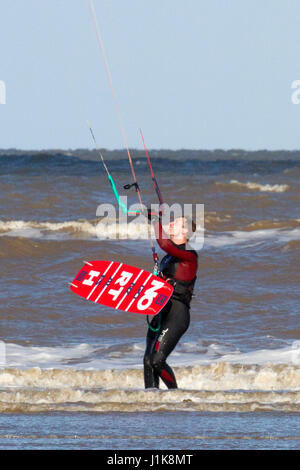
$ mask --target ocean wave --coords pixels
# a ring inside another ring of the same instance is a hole
[[[76,240],[148,240],[150,236],[155,240],[155,234],[153,226],[151,226],[144,220],[137,219],[129,222],[120,223],[114,219],[108,219],[97,221],[82,220],[74,221],[52,222],[25,221],[21,220],[0,221],[0,237],[13,237],[31,239],[41,239],[53,241]],[[203,238],[204,232],[200,225],[199,225],[193,237],[190,241],[190,245],[195,249],[201,249],[203,245]],[[0,249],[0,258],[1,256],[1,247]]]
[[[95,225],[88,221],[75,221],[53,222],[38,222],[34,221],[12,220],[8,221],[0,221],[0,232],[4,233],[9,232],[12,236],[13,234],[21,236],[23,234],[24,236],[29,235],[34,237],[34,234],[37,238],[41,235],[41,231],[49,231],[54,232],[58,231],[65,232],[82,232],[91,234],[96,236]]]
[[[289,219],[285,220],[259,220],[251,223],[247,225],[244,229],[245,230],[259,230],[278,229],[282,229],[295,228],[300,227],[300,219]]]
[[[256,229],[252,230],[248,227],[249,229],[224,232],[220,232],[217,234],[206,234],[204,242],[204,248],[219,248],[233,246],[238,246],[245,247],[254,246],[268,242],[276,243],[278,244],[287,243],[300,240],[300,228],[286,229],[271,228],[258,230]]]
[[[263,184],[252,182],[245,182],[247,183],[236,181],[238,180],[232,180],[228,183],[223,183],[217,182],[216,184],[219,186],[225,187],[231,186],[229,187],[234,187],[238,189],[246,189],[254,191],[265,192],[270,192],[281,193],[289,190],[290,186],[286,184],[273,184],[275,185],[267,184]]]
[[[300,392],[300,365],[268,362],[261,364],[232,363],[228,361],[218,361],[206,364],[187,366],[174,366],[179,388],[196,391],[230,391],[234,390],[255,391],[287,391]],[[62,389],[75,388],[104,390],[117,389],[144,389],[142,366],[138,368],[108,369],[77,369],[73,367],[68,367],[57,369],[51,369],[38,367],[26,368],[3,368],[0,372],[0,387],[34,389]]]
[[[57,239],[80,238],[86,239],[88,237],[95,239],[98,238],[105,238],[109,239],[118,238],[127,238],[127,235],[145,238],[148,234],[148,227],[146,223],[115,224],[108,220],[106,222],[82,220],[78,220],[58,222],[44,222],[15,220],[8,221],[0,221],[0,234],[3,235],[28,238],[43,238],[53,240]]]
[[[289,412],[300,412],[300,392],[299,388],[300,370],[298,366],[267,364],[263,366],[225,363],[213,363],[206,366],[180,367],[175,369],[179,386],[178,390],[154,389],[144,390],[142,370],[130,369],[118,370],[87,370],[81,371],[73,369],[63,370],[43,370],[38,367],[26,370],[16,369],[5,369],[0,372],[0,412],[80,411],[113,412],[131,412],[150,411],[154,412],[171,411],[237,411],[242,412],[275,410]]]
[[[163,383],[160,390],[144,389],[142,362],[143,346],[138,344],[119,351],[119,356],[111,355],[109,345],[102,345],[100,356],[94,355],[98,348],[87,344],[65,347],[38,347],[7,344],[7,361],[0,370],[0,412],[92,411],[98,412],[183,411],[236,411],[245,412],[274,410],[288,412],[300,412],[300,341],[295,341],[287,347],[271,350],[259,350],[246,353],[231,352],[224,346],[218,348],[219,360],[212,353],[216,346],[212,344],[205,350],[197,343],[183,343],[180,347],[180,352],[174,353],[170,362],[174,368],[179,389],[168,391]]]
[[[56,222],[45,222],[14,220],[0,222],[0,257],[5,257],[10,251],[14,254],[38,254],[38,240],[54,241],[99,240],[148,240],[149,236],[148,225],[142,222],[123,224],[83,220]],[[235,224],[228,215],[220,216],[209,214],[205,219],[209,226],[203,230],[197,230],[195,238],[191,239],[190,245],[193,249],[201,250],[204,243],[204,248],[221,248],[236,245],[241,247],[269,242],[282,244],[300,240],[300,219],[274,220],[260,220],[250,223],[243,227],[233,228]],[[151,227],[151,238],[155,239],[154,227]]]

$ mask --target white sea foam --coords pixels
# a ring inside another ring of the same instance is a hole
[[[104,224],[103,225],[85,221],[46,222],[42,222],[15,220],[9,221],[0,221],[0,236],[7,236],[34,239],[60,240],[85,239],[90,238],[97,239],[101,236],[107,240],[115,239],[115,229],[114,225]],[[208,248],[212,247],[217,248],[234,245],[247,246],[263,243],[264,241],[287,242],[300,239],[300,228],[287,229],[273,228],[268,228],[261,230],[244,231],[242,230],[213,233],[206,231],[204,237],[204,248]],[[148,235],[148,229],[146,224],[119,224],[118,230],[120,241],[130,236],[130,239],[147,239]],[[202,248],[202,243],[198,246],[193,244],[193,248],[198,249]],[[203,231],[200,237],[198,238],[203,238]],[[155,234],[152,230],[152,238]]]
[[[204,239],[204,248],[214,247],[215,248],[219,248],[233,245],[248,246],[254,246],[265,242],[266,241],[271,241],[277,243],[284,243],[295,240],[300,240],[300,228],[295,228],[293,229],[270,229],[246,231],[231,231],[215,234],[207,233]]]
[[[102,348],[103,357],[94,359],[96,347],[86,344],[64,347],[38,347],[7,344],[7,365],[0,369],[0,412],[79,411],[109,412],[116,411],[127,412],[150,411],[239,411],[243,412],[277,410],[289,412],[300,412],[300,341],[296,341],[284,348],[273,350],[263,350],[241,353],[237,351],[230,353],[227,346],[211,344],[209,348],[203,348],[200,343],[183,343],[176,354],[172,354],[169,361],[175,370],[179,388],[169,392],[162,383],[160,391],[144,390],[143,373],[142,366],[143,344],[136,344],[130,350],[120,351],[119,357],[110,356],[108,346]],[[223,356],[216,358],[214,352],[219,356],[223,350]]]
[[[275,185],[267,184],[263,184],[252,182],[245,182],[247,183],[240,182],[236,180],[231,180],[229,184],[234,185],[242,188],[246,188],[254,191],[267,192],[274,192],[279,193],[284,192],[290,189],[290,186],[286,184],[273,184]]]
[[[104,222],[92,222],[84,220],[76,221],[52,222],[43,222],[16,220],[6,221],[0,221],[0,236],[7,236],[33,239],[58,240],[56,241],[65,240],[80,239],[84,240],[89,239],[114,240],[147,240],[149,237],[149,226],[147,222],[141,222],[117,223],[107,220]],[[200,226],[192,239],[191,238],[190,244],[193,249],[201,249],[203,245],[203,230]],[[150,229],[152,240],[155,236],[153,225]]]
[[[128,240],[146,242],[148,235],[147,227],[140,224],[132,225],[129,229],[131,232],[130,237],[126,236],[129,227],[120,225],[118,229],[121,238],[116,239],[115,234],[115,230],[113,226],[106,225],[100,229],[91,223],[87,221],[73,221],[57,223],[43,223],[19,221],[0,222],[0,236],[6,236],[37,240],[38,239],[56,241],[85,240],[99,240],[99,230],[101,230],[102,236],[104,240],[115,240],[119,245]],[[228,247],[237,247],[244,249],[261,245],[265,243],[277,244],[281,245],[291,242],[300,240],[300,228],[292,228],[288,229],[278,228],[267,228],[255,230],[240,230],[219,232],[205,231],[199,237],[201,241],[198,245],[196,240],[191,245],[192,249],[199,251],[202,249],[222,249]],[[152,239],[155,240],[155,235],[152,230]]]
[[[142,367],[142,359],[144,348],[144,342],[121,346],[117,348],[114,344],[91,345],[83,343],[78,345],[53,347],[39,346],[26,346],[10,343],[5,343],[6,362],[4,367],[23,368],[38,367],[49,369],[75,367],[80,370],[91,369],[99,370],[110,369],[138,368]],[[223,362],[234,364],[246,364],[263,365],[267,363],[278,364],[300,365],[300,341],[295,341],[285,347],[277,349],[266,349],[247,352],[242,352],[235,350],[231,350],[228,346],[215,344],[204,347],[201,343],[183,342],[179,344],[177,349],[172,353],[171,360],[172,364],[177,367],[196,365],[208,365]]]
[[[84,220],[76,221],[52,222],[43,222],[16,220],[0,221],[0,235],[28,238],[41,238],[53,240],[70,239],[74,238],[79,239],[86,239],[87,237],[96,238],[112,239],[116,238],[116,229],[115,224],[111,223],[92,222]],[[147,238],[148,232],[147,224],[135,223],[117,225],[117,237],[122,239],[127,238],[129,233],[131,237],[142,238]]]

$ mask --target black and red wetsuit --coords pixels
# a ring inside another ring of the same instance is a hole
[[[163,278],[167,279],[174,287],[174,291],[170,300],[160,313],[154,317],[147,332],[146,347],[144,358],[144,376],[145,388],[159,388],[159,378],[161,378],[168,388],[177,388],[176,378],[172,369],[165,361],[189,326],[190,320],[190,303],[194,285],[196,280],[198,255],[194,250],[187,250],[185,245],[177,245],[170,240],[164,232],[160,222],[156,222],[155,227],[156,239],[161,249],[168,253],[161,261],[160,268]],[[159,331],[155,331],[160,325]]]

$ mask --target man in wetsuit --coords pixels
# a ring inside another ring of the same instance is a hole
[[[190,233],[196,229],[194,222],[190,221],[185,217],[178,217],[170,224],[169,239],[163,229],[160,220],[156,216],[155,229],[155,233],[158,244],[167,254],[162,260],[160,266],[161,276],[174,286],[174,291],[170,300],[160,313],[154,317],[149,326],[147,334],[145,355],[144,356],[144,376],[145,388],[159,388],[159,379],[160,377],[169,389],[173,389],[177,388],[177,382],[173,371],[170,366],[166,363],[166,359],[173,350],[182,336],[189,327],[190,319],[190,303],[197,274],[198,258],[197,253],[193,250],[187,250],[186,247]],[[192,229],[187,226],[192,224]],[[151,212],[148,218],[151,219]]]

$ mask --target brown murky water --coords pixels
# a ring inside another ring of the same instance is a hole
[[[95,215],[99,203],[116,202],[99,162],[87,152],[84,159],[60,154],[0,156],[0,260],[1,260],[0,420],[5,429],[11,413],[25,422],[29,414],[36,425],[36,433],[17,427],[0,432],[0,444],[3,446],[76,446],[79,441],[88,447],[131,446],[122,433],[130,420],[141,421],[141,415],[151,428],[154,419],[161,419],[167,429],[166,412],[175,425],[177,440],[164,440],[164,444],[227,448],[229,440],[236,447],[250,447],[262,436],[241,440],[260,415],[261,430],[271,437],[261,445],[276,448],[287,446],[298,448],[299,432],[294,424],[300,409],[300,363],[299,295],[300,216],[299,217],[300,161],[298,154],[284,153],[274,159],[244,154],[242,159],[213,160],[211,155],[191,159],[178,153],[156,152],[153,164],[166,203],[205,204],[204,245],[199,251],[199,274],[191,310],[191,326],[169,359],[176,370],[180,389],[176,391],[143,391],[142,358],[147,327],[145,317],[130,315],[93,304],[71,294],[68,285],[85,259],[113,259],[152,270],[150,242],[139,238],[146,230],[145,224],[130,224],[131,235],[137,240],[112,239],[109,223],[100,228],[106,239],[99,239],[99,219]],[[128,195],[129,203],[136,203],[135,191],[126,193],[121,188],[130,181],[128,162],[107,152],[107,158],[119,190]],[[87,412],[94,416],[102,415],[101,424],[112,412],[124,427],[118,435],[85,427],[83,434],[78,431],[83,422],[88,427]],[[134,161],[145,204],[157,203],[145,159],[138,157]],[[179,424],[183,413],[192,427],[198,415],[207,423],[222,419],[224,434],[210,436],[198,425],[196,432],[183,431]],[[131,440],[138,446],[158,445],[159,436],[147,437],[140,425]],[[83,438],[75,443],[62,424],[66,416],[76,415],[76,429]],[[270,426],[279,414],[289,421],[282,433]],[[43,430],[42,413],[50,413],[53,429],[50,433]],[[234,413],[243,413],[239,426],[226,429]]]

